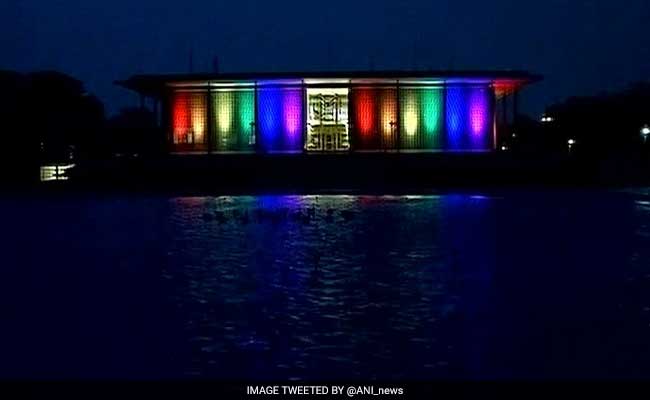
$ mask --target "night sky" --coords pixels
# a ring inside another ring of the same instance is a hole
[[[136,97],[112,83],[136,73],[189,72],[190,47],[194,49],[194,72],[211,70],[212,58],[218,54],[221,72],[381,69],[524,69],[545,75],[545,81],[526,90],[522,99],[524,112],[539,114],[548,103],[573,95],[594,94],[600,91],[621,88],[630,82],[650,79],[650,1],[646,0],[466,0],[446,1],[424,0],[410,1],[366,0],[295,1],[279,0],[185,1],[173,0],[3,0],[0,4],[1,69],[25,71],[56,69],[84,80],[88,89],[103,100],[110,114],[124,106],[136,104]]]

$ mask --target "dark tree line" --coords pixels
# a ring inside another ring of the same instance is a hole
[[[105,159],[120,156],[150,156],[161,151],[163,137],[158,128],[153,114],[146,109],[134,108],[123,109],[118,115],[107,119],[102,101],[87,92],[82,82],[59,72],[48,71],[25,74],[9,71],[0,71],[0,121],[3,121],[1,131],[4,139],[3,174],[7,180],[18,182],[37,181],[39,165],[46,163],[65,162],[80,162]]]
[[[637,83],[623,90],[609,93],[602,93],[596,96],[572,97],[562,102],[547,107],[546,116],[552,120],[543,122],[523,117],[519,118],[517,130],[522,134],[512,142],[514,149],[541,153],[564,152],[568,151],[568,142],[573,140],[572,151],[587,156],[600,157],[624,156],[628,154],[642,154],[648,152],[648,144],[641,133],[643,127],[650,124],[650,83]]]
[[[638,83],[621,92],[607,93],[592,97],[573,97],[562,103],[554,105],[549,108],[549,114],[554,116],[555,132],[563,139],[576,139],[576,147],[590,153],[599,154],[605,154],[613,152],[624,152],[639,148],[642,143],[641,128],[646,124],[650,124],[650,83]]]
[[[114,158],[147,158],[163,154],[165,149],[164,134],[158,126],[155,115],[147,110],[136,107],[124,109],[115,116],[107,119],[102,101],[87,92],[82,82],[62,73],[50,71],[25,74],[0,70],[0,132],[3,138],[2,171],[6,181],[26,182],[38,180],[39,166],[45,163],[98,161]],[[519,115],[511,135],[503,139],[503,143],[510,151],[534,154],[542,156],[567,152],[569,140],[574,141],[571,151],[594,159],[618,157],[623,158],[630,154],[642,155],[645,159],[650,148],[649,138],[644,139],[640,129],[650,123],[650,83],[638,83],[622,91],[587,97],[574,97],[548,107],[547,116],[553,120],[544,122]]]

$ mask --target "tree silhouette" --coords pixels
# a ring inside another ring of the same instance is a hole
[[[119,154],[130,157],[137,156],[149,157],[161,154],[165,149],[164,137],[160,129],[157,125],[155,116],[151,111],[141,108],[126,108],[121,110],[119,114],[109,119],[107,123],[107,136],[111,143],[109,146],[113,154]]]
[[[569,139],[574,139],[582,152],[594,155],[603,155],[620,152],[625,152],[640,148],[641,138],[639,133],[642,125],[650,123],[650,83],[637,83],[620,92],[604,93],[589,97],[572,97],[562,103],[556,104],[548,108],[548,112],[554,119],[549,132],[556,142],[565,145]]]
[[[88,94],[80,81],[59,72],[48,71],[25,74],[8,71],[0,71],[0,118],[3,122],[3,134],[5,142],[5,154],[2,160],[12,168],[2,170],[10,182],[34,182],[38,180],[39,165],[43,163],[70,161],[71,155],[76,160],[94,157],[98,149],[104,122],[104,111],[102,103],[95,97]]]
[[[104,121],[104,113],[103,106],[97,98],[88,94],[80,81],[58,72],[40,72],[29,75],[30,87],[29,101],[30,113],[34,114],[34,130],[42,144],[43,161],[69,160],[71,151],[74,157],[83,159],[92,156],[96,150],[96,146]]]
[[[30,85],[28,80],[24,75],[9,71],[0,71],[0,119],[2,123],[2,132],[4,144],[4,150],[0,159],[3,165],[2,176],[5,182],[11,183],[32,182],[38,180],[39,156],[39,138],[34,134],[33,123],[34,119],[28,114]]]

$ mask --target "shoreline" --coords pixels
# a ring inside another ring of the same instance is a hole
[[[499,153],[374,153],[370,154],[280,154],[262,155],[244,154],[172,155],[155,158],[136,158],[78,162],[66,181],[40,182],[34,185],[6,186],[4,192],[67,193],[142,193],[183,195],[336,194],[370,195],[431,194],[448,192],[505,190],[514,189],[551,190],[558,189],[618,189],[650,186],[650,162],[643,157],[621,157],[610,159],[600,159],[563,155],[551,156]]]

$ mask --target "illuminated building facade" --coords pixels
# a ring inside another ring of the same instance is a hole
[[[167,134],[170,151],[177,153],[305,153],[390,152],[490,151],[496,149],[508,125],[508,99],[512,98],[512,120],[517,116],[517,92],[524,86],[540,78],[525,72],[418,72],[408,72],[220,74],[204,75],[140,75],[117,83],[140,93],[143,106],[149,97]]]

